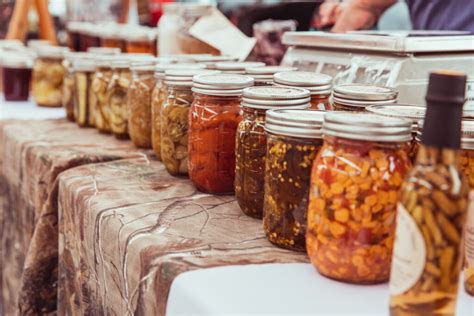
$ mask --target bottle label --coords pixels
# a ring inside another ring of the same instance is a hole
[[[465,233],[465,251],[467,263],[468,267],[474,268],[474,190],[470,192],[469,199],[469,205]]]
[[[424,270],[426,259],[426,245],[422,234],[415,221],[401,203],[398,202],[396,231],[389,288],[391,295],[399,295],[405,292],[414,286],[420,278]]]

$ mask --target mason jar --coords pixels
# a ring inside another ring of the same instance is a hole
[[[264,130],[266,111],[273,109],[305,109],[310,107],[310,91],[298,88],[274,87],[251,87],[244,89],[242,102],[243,118],[238,127],[236,141],[236,167],[235,190],[236,198],[240,207],[244,214],[257,218],[262,218],[263,212],[265,163],[265,159],[267,148],[267,137]]]
[[[320,74],[312,72],[294,71],[289,72],[284,72],[276,73],[273,77],[274,84],[278,86],[295,87],[305,88],[311,92],[311,109],[318,110],[333,110],[329,100],[332,89],[332,77],[324,74]]]
[[[150,29],[139,27],[130,30],[126,38],[126,53],[146,53],[156,55],[157,45],[157,33],[154,29]]]
[[[95,69],[95,66],[93,56],[85,54],[87,55],[80,57],[76,57],[73,59],[74,87],[73,100],[74,98],[74,114],[75,120],[80,127],[84,127],[93,126],[93,122],[91,118],[94,114],[91,108],[93,94],[91,90],[93,77]]]
[[[108,100],[108,88],[112,75],[111,63],[115,56],[97,55],[95,58],[95,70],[92,82],[92,87],[91,91],[94,95],[96,102],[95,121],[95,125],[98,131],[102,133],[111,133],[110,120],[111,115]]]
[[[229,194],[234,192],[235,170],[235,147],[236,131],[241,119],[240,106],[243,88],[253,85],[253,79],[247,76],[230,74],[212,74],[195,76],[193,82],[194,100],[191,107],[189,118],[188,163],[189,177],[199,191],[214,194]]]
[[[269,110],[266,114],[265,130],[267,137],[267,147],[265,176],[263,218],[263,227],[268,240],[279,247],[297,251],[305,251],[306,218],[308,205],[310,180],[312,163],[323,143],[321,130],[325,112],[321,111],[295,110]]]
[[[250,77],[254,78],[255,82],[254,86],[274,86],[273,78],[274,74],[281,72],[288,72],[298,70],[294,67],[278,66],[264,66],[262,67],[252,67],[246,69],[246,75],[250,76]]]
[[[192,60],[197,63],[205,65],[207,69],[211,69],[215,70],[216,68],[216,64],[219,62],[233,62],[237,61],[237,58],[231,56],[225,55],[221,55],[215,56],[217,55],[203,54],[200,54],[192,56]]]
[[[357,84],[341,84],[334,87],[332,97],[332,105],[334,110],[347,111],[365,111],[366,107],[370,105],[382,105],[393,104],[397,102],[397,97],[398,93],[392,88],[368,84]]]
[[[2,52],[2,56],[0,58],[0,68],[2,69],[3,85],[3,92],[6,101],[27,101],[29,97],[30,83],[33,64],[33,60],[32,57],[25,53],[11,52]]]
[[[260,62],[250,62],[228,61],[225,61],[221,62],[217,62],[215,65],[215,69],[220,71],[224,73],[229,73],[246,75],[246,69],[249,68],[264,67],[265,65],[264,63]]]
[[[395,221],[398,196],[404,177],[412,166],[408,155],[409,143],[412,138],[412,127],[410,121],[390,117],[382,118],[377,115],[365,113],[330,112],[325,115],[323,126],[324,143],[313,165],[311,179],[306,240],[307,252],[313,264],[322,275],[344,282],[366,284],[384,282],[389,279],[395,229]]]

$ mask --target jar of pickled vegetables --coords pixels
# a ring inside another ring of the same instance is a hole
[[[128,138],[128,106],[127,108],[128,103],[127,96],[131,78],[131,73],[129,68],[130,64],[129,59],[125,57],[114,59],[111,64],[112,70],[112,75],[107,90],[107,94],[109,113],[109,121],[112,133],[119,139],[124,139]]]
[[[129,134],[134,145],[140,148],[151,148],[151,121],[152,117],[151,112],[152,92],[155,85],[155,79],[154,75],[155,67],[154,61],[146,64],[140,63],[137,65],[132,64],[131,70],[132,72],[132,79],[129,91],[128,104],[129,111],[128,124]]]
[[[334,110],[347,111],[364,111],[367,106],[372,105],[383,105],[396,103],[398,94],[393,88],[379,86],[368,84],[357,84],[341,84],[334,87],[332,98],[332,105]]]
[[[10,101],[27,101],[29,97],[30,82],[33,64],[33,60],[32,57],[25,53],[1,52],[0,60],[3,80],[3,89],[5,100]]]
[[[240,108],[241,98],[243,89],[253,85],[253,79],[247,76],[230,74],[216,74],[195,76],[193,82],[194,101],[191,107],[189,119],[188,159],[189,177],[198,190],[208,193],[217,194],[224,194],[233,193],[234,189],[235,169],[235,148],[236,130],[241,119]]]
[[[61,107],[62,103],[62,89],[63,81],[66,71],[62,64],[63,56],[66,51],[65,47],[45,46],[38,47],[37,51],[38,57],[33,67],[32,80],[32,92],[34,100],[39,106],[48,107]]]
[[[395,117],[411,121],[412,123],[412,140],[410,146],[409,156],[412,162],[414,162],[416,158],[417,152],[418,147],[417,142],[418,122],[425,117],[426,107],[424,106],[413,105],[397,104],[392,104],[388,105],[372,105],[367,107],[365,111],[372,113],[383,116]]]
[[[236,141],[236,167],[235,192],[238,203],[244,214],[257,218],[262,218],[263,213],[264,191],[265,159],[267,148],[267,139],[264,128],[266,111],[272,109],[305,109],[310,107],[310,91],[298,88],[274,87],[251,87],[244,89],[242,102],[243,118],[238,127]]]
[[[203,69],[206,67],[201,64],[185,63],[179,64],[165,63],[161,63],[156,65],[155,70],[155,86],[152,93],[152,101],[151,105],[152,117],[152,147],[158,160],[161,161],[161,113],[162,107],[167,97],[167,88],[164,83],[165,71],[167,69]]]
[[[246,69],[246,74],[254,78],[255,82],[254,86],[273,86],[273,78],[274,74],[281,72],[288,72],[298,70],[294,67],[278,66],[264,66],[262,67],[252,67]]]
[[[321,129],[325,112],[321,111],[295,110],[271,110],[266,113],[265,129],[267,134],[267,150],[266,159],[263,219],[264,230],[268,240],[274,244],[280,247],[298,251],[305,251],[306,216],[308,207],[310,178],[312,164],[323,142]]]
[[[324,74],[320,74],[312,72],[294,71],[289,72],[284,72],[276,73],[273,78],[274,84],[278,86],[295,87],[305,88],[311,92],[311,109],[320,110],[333,110],[329,100],[332,88],[332,77]]]
[[[94,116],[93,110],[91,106],[93,102],[92,100],[93,93],[91,92],[93,76],[95,69],[94,60],[91,55],[76,58],[73,59],[74,83],[74,116],[77,124],[81,127],[93,126],[93,120],[90,119]]]
[[[141,27],[135,28],[130,30],[127,35],[126,40],[126,52],[131,53],[146,53],[156,55],[157,45],[157,35],[156,31],[152,29],[148,29]]]
[[[307,252],[313,264],[322,275],[345,282],[367,284],[387,281],[389,277],[394,237],[396,209],[399,190],[405,175],[411,167],[411,162],[408,156],[408,146],[412,138],[410,121],[388,117],[382,119],[377,115],[366,113],[354,113],[328,112],[325,117],[323,125],[324,143],[313,165],[311,181],[306,240]]]
[[[215,65],[215,69],[224,72],[222,73],[227,73],[240,74],[245,75],[246,73],[246,69],[249,68],[264,67],[265,65],[264,63],[260,62],[243,62],[225,61],[223,62],[217,62]]]
[[[94,95],[96,102],[95,121],[95,125],[98,131],[102,133],[111,133],[110,120],[110,107],[109,107],[107,90],[112,76],[111,60],[113,60],[114,56],[99,55],[95,57],[95,72],[92,81],[92,87],[91,91]]]
[[[74,82],[74,78],[73,59],[75,55],[80,54],[85,54],[83,53],[69,52],[65,54],[63,61],[63,66],[65,70],[65,73],[63,81],[62,90],[62,106],[66,112],[66,117],[70,122],[75,122],[74,109],[74,88],[75,90]]]
[[[193,99],[192,87],[193,85],[192,79],[194,75],[209,74],[214,74],[216,71],[200,69],[171,69],[165,71],[165,84],[167,88],[167,97],[162,107],[160,127],[161,127],[161,158],[168,172],[172,175],[188,175],[188,140],[189,112]]]

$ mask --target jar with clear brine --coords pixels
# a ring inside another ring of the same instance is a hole
[[[398,94],[394,89],[387,87],[379,86],[368,84],[357,84],[345,84],[335,85],[332,96],[332,105],[334,110],[345,111],[357,111],[355,112],[365,111],[366,107],[370,105],[383,105],[396,103]]]
[[[255,81],[255,86],[274,86],[273,78],[274,74],[281,72],[288,72],[298,70],[294,67],[280,66],[264,66],[262,67],[251,67],[246,69],[246,75],[252,77]]]
[[[74,114],[75,120],[79,126],[84,127],[91,126],[91,117],[93,115],[91,108],[93,94],[91,90],[93,76],[95,68],[94,65],[94,60],[91,55],[73,59],[74,83]]]
[[[267,134],[267,143],[263,219],[264,230],[268,240],[274,244],[280,247],[298,251],[305,251],[306,216],[308,207],[310,179],[312,163],[322,145],[322,138],[321,129],[324,116],[324,112],[320,111],[296,110],[269,110],[266,115],[265,129]]]
[[[409,121],[388,117],[383,120],[375,114],[330,112],[326,114],[323,125],[324,143],[313,165],[311,181],[306,240],[307,252],[314,266],[324,276],[344,282],[366,284],[385,282],[389,279],[394,236],[396,209],[398,194],[405,175],[411,167],[411,162],[408,156],[408,148],[411,137],[411,125]]]
[[[229,74],[197,75],[193,80],[194,101],[191,108],[189,119],[188,159],[189,177],[198,190],[208,193],[217,194],[228,194],[234,192],[235,166],[235,143],[237,126],[241,120],[240,107],[241,98],[243,89],[253,84],[253,79],[246,76]]]
[[[109,111],[109,120],[111,131],[117,139],[125,139],[129,137],[128,132],[128,102],[127,97],[131,79],[131,73],[129,67],[130,63],[128,59],[124,58],[125,59],[117,59],[112,62],[112,74],[107,91],[107,99]]]
[[[308,90],[296,88],[274,87],[251,87],[244,89],[242,102],[243,118],[238,127],[236,141],[236,167],[235,190],[236,198],[240,207],[244,214],[257,218],[262,218],[263,213],[264,193],[265,160],[267,149],[267,139],[264,128],[265,123],[266,111],[272,109],[305,109],[310,107],[310,94]]]
[[[152,92],[155,85],[154,71],[155,67],[154,63],[133,65],[132,66],[132,79],[129,91],[128,105],[129,111],[128,126],[130,137],[135,146],[142,148],[151,148],[151,121],[152,117],[151,112]]]
[[[192,69],[171,69],[165,71],[165,84],[168,90],[166,100],[163,105],[161,115],[161,158],[169,174],[174,175],[188,175],[188,141],[189,113],[191,105],[193,101],[192,84],[192,79],[194,75],[203,74],[211,74],[216,72],[210,70]]]
[[[332,110],[332,107],[329,98],[331,94],[333,77],[324,74],[320,74],[312,72],[296,71],[291,71],[289,72],[284,72],[276,73],[273,77],[274,84],[278,86],[297,87],[303,88],[309,90],[311,93],[311,109],[316,110]]]
[[[96,104],[95,119],[95,125],[98,131],[102,133],[111,133],[110,120],[111,115],[108,100],[108,88],[112,74],[111,61],[116,57],[108,56],[96,56],[95,61],[95,72],[92,81],[92,87],[91,91],[94,95]]]
[[[32,92],[34,100],[39,106],[48,107],[62,107],[62,87],[65,74],[66,71],[62,63],[63,56],[66,50],[64,48],[52,46],[42,46],[37,49],[38,57],[33,68],[32,79]]]
[[[62,91],[62,105],[66,112],[66,117],[70,122],[75,122],[74,111],[74,71],[72,63],[73,55],[74,53],[67,53],[63,61],[63,66],[65,69],[65,74],[63,82]]]

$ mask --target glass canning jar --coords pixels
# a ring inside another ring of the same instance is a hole
[[[215,63],[215,69],[220,71],[223,73],[227,73],[240,74],[245,75],[246,73],[246,69],[249,68],[264,67],[265,65],[264,63],[260,62],[249,62],[229,61],[222,61],[224,62],[219,62]]]
[[[236,141],[236,167],[235,190],[236,198],[240,207],[244,214],[257,218],[262,218],[263,212],[264,194],[265,159],[267,147],[267,138],[264,129],[266,111],[272,109],[304,109],[309,108],[310,94],[308,90],[296,88],[274,87],[252,87],[244,89],[242,102],[243,118],[238,127]]]
[[[145,64],[141,63],[137,65],[132,64],[131,70],[132,72],[132,79],[129,91],[128,104],[129,111],[128,126],[130,137],[135,146],[142,148],[151,148],[151,121],[152,117],[151,112],[152,92],[156,82],[154,75],[155,64],[153,62]]]
[[[82,22],[71,21],[73,22],[67,22],[66,28],[68,36],[68,46],[71,51],[80,51],[80,41],[79,30],[80,32]]]
[[[253,84],[253,79],[247,76],[228,74],[216,74],[212,75],[202,75],[194,77],[193,82],[194,101],[191,107],[189,118],[188,161],[189,177],[198,190],[208,193],[217,194],[224,194],[233,193],[234,189],[235,169],[235,146],[236,132],[238,125],[241,120],[240,105],[243,89]]]
[[[123,49],[120,37],[119,27],[114,25],[115,26],[105,26],[101,33],[101,37],[100,41],[101,43],[101,47],[108,48],[115,48],[120,50],[121,51],[125,52]]]
[[[188,175],[188,140],[189,112],[193,99],[192,86],[193,84],[192,79],[194,75],[215,73],[214,71],[201,69],[171,69],[165,71],[165,84],[168,90],[166,100],[162,106],[160,125],[161,133],[161,159],[167,170],[172,175]]]
[[[62,106],[65,110],[67,119],[72,122],[75,122],[74,109],[74,71],[72,63],[73,55],[79,53],[72,52],[68,52],[70,53],[66,53],[63,62],[63,66],[65,70],[65,73],[63,81],[62,90]]]
[[[2,56],[0,58],[0,62],[2,71],[3,83],[3,92],[6,101],[27,101],[29,97],[30,82],[33,63],[33,59],[25,53],[2,52]]]
[[[93,56],[89,55],[81,57],[77,57],[73,59],[74,89],[74,117],[78,125],[82,127],[93,126],[93,120],[90,119],[95,115],[91,107],[93,94],[91,91],[93,77],[95,69]]]
[[[313,110],[271,110],[266,113],[265,129],[267,136],[267,145],[263,216],[263,227],[268,240],[274,244],[280,247],[298,251],[305,251],[306,218],[308,205],[310,180],[312,163],[322,145],[322,134],[321,129],[325,112]]]
[[[332,105],[334,110],[347,111],[365,111],[366,107],[370,105],[379,105],[392,104],[397,102],[398,93],[394,90],[392,88],[367,84],[341,84],[334,87],[332,95]]]
[[[237,58],[231,56],[225,55],[221,55],[215,56],[217,55],[203,54],[199,54],[197,55],[192,55],[192,60],[197,63],[203,64],[205,65],[207,69],[216,69],[216,65],[218,62],[233,61],[237,61]]]
[[[155,70],[155,78],[156,82],[152,94],[151,112],[152,116],[152,147],[158,160],[161,161],[161,115],[162,107],[167,98],[168,89],[164,83],[165,71],[168,69],[205,69],[205,65],[190,63],[175,64],[173,63],[161,63],[156,65]]]
[[[411,167],[411,162],[408,156],[408,148],[411,137],[411,122],[400,119],[387,117],[381,120],[380,116],[366,113],[328,112],[325,117],[323,125],[324,143],[313,165],[311,181],[306,240],[307,252],[313,264],[321,274],[330,278],[346,282],[365,284],[384,282],[389,279],[395,229],[395,222],[398,194],[405,175]]]
[[[250,77],[254,78],[255,82],[255,86],[274,86],[273,78],[274,74],[281,72],[288,72],[297,70],[297,67],[277,66],[264,66],[262,67],[251,67],[246,69],[246,75],[250,76]]]
[[[127,125],[128,119],[127,96],[131,78],[131,73],[129,68],[130,64],[129,59],[125,57],[122,59],[118,58],[112,61],[112,75],[107,90],[107,96],[109,112],[109,120],[111,131],[117,138],[122,139],[128,138],[128,129]]]
[[[273,77],[274,84],[278,86],[297,87],[303,88],[309,90],[311,93],[311,109],[318,110],[333,110],[329,100],[332,88],[332,77],[324,74],[320,74],[312,72],[294,71],[290,72],[284,72],[276,73]]]
[[[130,30],[126,38],[126,52],[131,53],[146,53],[156,55],[157,45],[157,34],[156,30],[141,27]]]
[[[65,47],[45,46],[38,47],[37,51],[38,57],[34,65],[32,75],[32,92],[34,100],[39,106],[48,107],[61,107],[62,103],[62,88],[64,76],[66,71],[62,64],[63,56],[66,51]]]
[[[112,75],[111,61],[114,57],[113,56],[99,55],[95,57],[95,72],[92,81],[92,87],[91,92],[93,93],[96,104],[95,117],[95,125],[98,131],[102,133],[111,133],[110,120],[110,109],[108,101],[108,95],[107,91]]]

